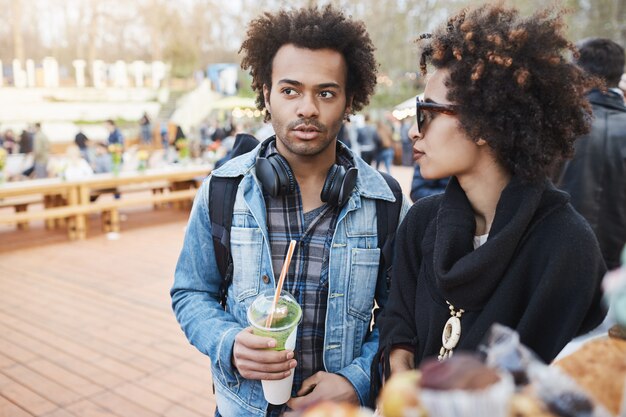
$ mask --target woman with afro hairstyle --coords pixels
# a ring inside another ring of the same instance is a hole
[[[421,71],[424,75],[430,62],[435,69],[427,83],[423,99],[417,98],[417,123],[410,128],[414,157],[425,179],[452,178],[444,193],[419,200],[410,210],[398,232],[390,300],[379,323],[381,334],[378,358],[385,358],[385,373],[414,368],[431,355],[443,360],[460,350],[475,350],[495,322],[517,330],[521,341],[549,363],[573,337],[598,325],[606,313],[601,305],[600,281],[606,269],[591,228],[568,202],[568,195],[557,190],[546,177],[553,160],[571,155],[574,139],[589,130],[591,114],[584,93],[596,82],[563,57],[563,51],[576,49],[562,34],[563,24],[560,11],[548,9],[527,18],[501,5],[488,5],[460,12],[432,34],[419,37]]]

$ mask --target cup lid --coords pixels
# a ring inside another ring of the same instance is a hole
[[[274,292],[270,290],[266,290],[257,297],[248,308],[247,314],[248,322],[255,328],[267,330],[278,331],[286,329],[294,325],[293,321],[282,323],[278,326],[264,326],[266,321],[271,312],[274,296]],[[296,324],[300,322],[302,314],[301,308],[293,296],[289,292],[282,290],[273,315],[273,322],[278,323],[289,314],[290,309],[296,308],[297,313],[295,320]]]

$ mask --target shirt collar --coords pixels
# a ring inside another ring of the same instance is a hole
[[[622,99],[623,101],[624,97],[624,93],[621,89],[616,87],[613,87],[608,89],[609,91],[619,95]]]

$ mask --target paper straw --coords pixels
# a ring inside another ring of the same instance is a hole
[[[294,250],[295,250],[296,241],[291,239],[288,250],[281,272],[272,304],[271,308],[270,313],[266,321],[266,327],[269,328],[273,319],[274,312],[276,308],[284,282]]]

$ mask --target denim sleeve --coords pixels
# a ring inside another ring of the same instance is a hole
[[[353,386],[357,394],[359,401],[362,406],[368,406],[370,402],[370,387],[371,375],[370,371],[372,361],[378,349],[379,332],[377,328],[374,328],[367,338],[361,349],[361,356],[355,358],[351,364],[337,372],[337,374],[344,376]]]
[[[361,405],[366,406],[371,405],[370,399],[371,375],[371,365],[379,346],[379,330],[375,321],[373,329],[369,334],[364,343],[361,349],[361,356],[355,358],[351,364],[336,373],[343,376],[348,379],[355,389]],[[386,282],[384,285],[377,285],[376,296],[376,301],[382,312],[387,302],[388,294]],[[410,207],[410,203],[404,195],[398,222],[398,228],[404,219]],[[379,281],[387,281],[383,273],[378,278]]]
[[[228,383],[237,384],[237,375],[231,363],[232,351],[236,334],[243,329],[233,316],[225,311],[219,303],[219,287],[222,279],[215,260],[208,206],[209,180],[205,180],[197,193],[189,219],[181,252],[176,267],[173,287],[170,292],[174,313],[189,342],[201,352],[209,356],[214,368],[220,371],[222,380]]]

